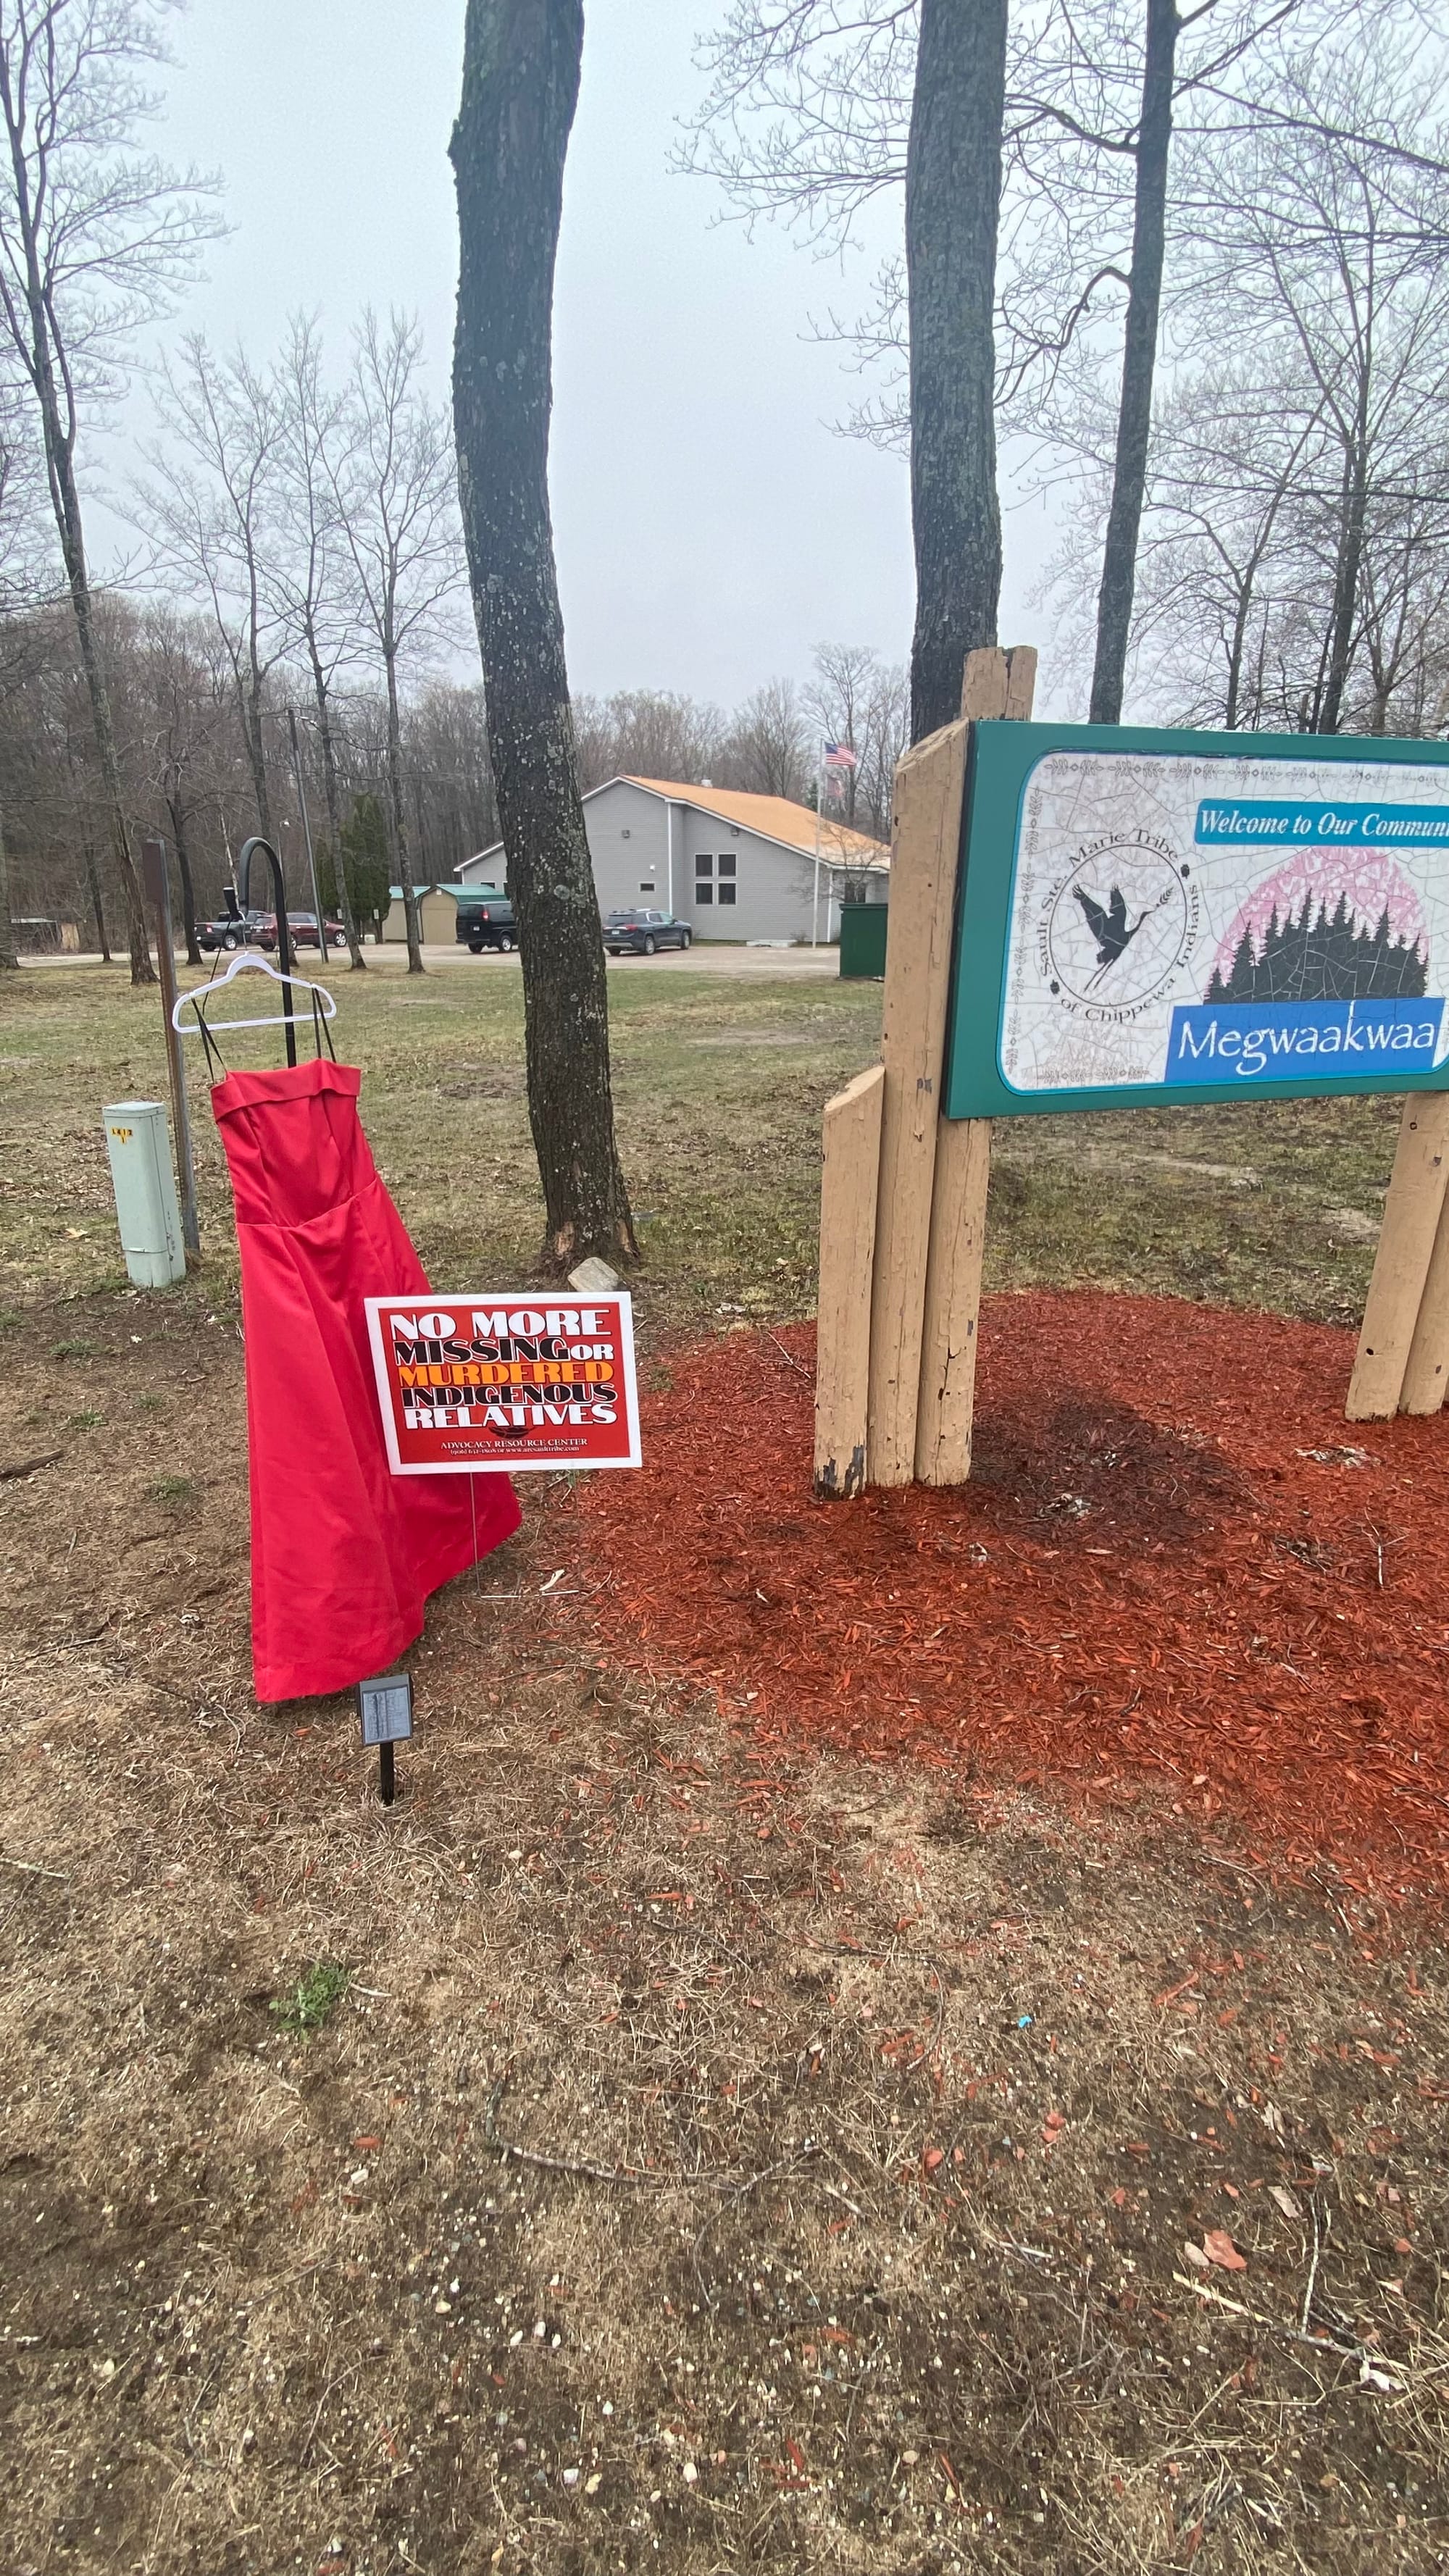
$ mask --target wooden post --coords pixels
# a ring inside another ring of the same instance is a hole
[[[1405,1106],[1374,1269],[1346,1405],[1349,1420],[1389,1418],[1407,1395],[1406,1377],[1432,1269],[1440,1271],[1434,1257],[1449,1177],[1449,1092],[1412,1094]],[[1426,1316],[1425,1332],[1412,1380],[1415,1395],[1421,1397],[1430,1381],[1431,1337],[1440,1329],[1433,1313]],[[1415,1401],[1408,1410],[1432,1410],[1434,1406]],[[1435,1302],[1442,1296],[1436,1277]]]
[[[1400,1410],[1411,1415],[1430,1415],[1442,1409],[1449,1384],[1449,1192],[1445,1193],[1400,1395]]]
[[[965,1482],[970,1476],[978,1325],[991,1153],[991,1121],[941,1118],[937,1146],[915,1446],[915,1476],[924,1483],[946,1485]],[[1034,648],[1020,646],[1007,653],[995,647],[969,655],[963,683],[962,718],[1030,720],[1038,658]]]
[[[905,754],[896,773],[882,1049],[884,1073],[878,1211],[869,1359],[868,1457],[870,1482],[888,1487],[913,1481],[933,1191],[969,726],[959,721],[927,737]]]
[[[878,1064],[860,1075],[826,1105],[824,1114],[815,1419],[815,1491],[824,1498],[848,1498],[861,1490],[867,1475],[868,1393],[872,1281],[874,1271],[884,1067]]]
[[[992,1138],[991,1120],[942,1120],[938,1139],[915,1457],[915,1476],[923,1483],[945,1485],[965,1482],[970,1474],[978,1326]]]

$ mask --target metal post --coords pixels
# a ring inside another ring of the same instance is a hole
[[[304,836],[318,932],[319,955],[325,959],[327,953],[326,924],[320,897],[313,842],[301,768],[298,731],[294,708],[288,707],[288,716],[295,781]],[[339,852],[335,864],[340,867],[342,858]]]
[[[253,854],[259,851],[265,855],[271,876],[277,925],[279,969],[283,985],[285,1048],[288,1066],[295,1069],[297,1061],[295,1006],[291,977],[293,957],[286,903],[285,879],[281,861],[274,847],[263,836],[251,836],[243,847],[238,864],[243,910],[249,912],[252,908],[251,866]]]
[[[142,842],[143,887],[154,909],[165,1037],[175,1128],[175,1148],[181,1204],[182,1230],[188,1267],[200,1262],[198,1210],[181,1042],[172,1018],[177,992],[165,844],[157,837]]]

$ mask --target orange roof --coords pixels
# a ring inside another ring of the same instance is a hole
[[[633,776],[625,781],[719,818],[813,857],[817,846],[817,817],[813,809],[781,797]],[[822,859],[842,863],[889,865],[887,846],[828,818],[820,824],[819,848]]]

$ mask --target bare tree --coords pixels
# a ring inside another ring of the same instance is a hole
[[[160,105],[144,85],[145,69],[165,60],[156,0],[4,0],[0,12],[0,107],[7,149],[0,180],[0,312],[38,408],[48,482],[86,681],[114,860],[126,903],[133,983],[153,980],[142,899],[133,859],[107,688],[99,656],[76,462],[82,405],[118,391],[138,327],[162,312],[195,273],[200,245],[219,229],[205,201],[213,184],[190,172],[183,178],[136,146],[137,129]]]
[[[164,395],[157,400],[163,434],[144,449],[150,474],[134,493],[133,512],[150,542],[155,572],[206,608],[228,661],[260,833],[272,837],[272,812],[264,725],[269,678],[288,641],[283,609],[272,585],[271,568],[276,559],[283,416],[275,387],[240,348],[222,360],[199,332],[185,338],[178,361],[163,368]]]
[[[166,604],[156,604],[145,613],[130,663],[140,743],[137,765],[148,775],[165,813],[177,859],[188,962],[201,964],[192,842],[193,829],[202,808],[214,799],[212,764],[226,726],[226,714],[218,694],[215,675],[195,628]]]
[[[462,251],[453,386],[464,520],[486,689],[490,752],[520,933],[530,1116],[545,1198],[547,1259],[561,1270],[592,1254],[631,1261],[638,1256],[614,1127],[602,934],[579,788],[548,495],[547,456],[552,394],[552,301],[566,152],[578,94],[583,33],[582,0],[467,0],[462,104],[451,147],[458,191]]]
[[[796,682],[777,677],[753,692],[736,711],[730,730],[727,753],[730,782],[747,790],[802,802],[810,773],[809,720]]]
[[[839,810],[844,823],[854,829],[862,781],[861,766],[873,699],[881,676],[880,657],[872,647],[821,645],[814,652],[814,677],[806,694],[806,706],[818,735],[841,745],[852,755],[852,764],[841,773],[842,789]],[[818,764],[821,747],[819,741],[813,746]]]
[[[1365,39],[1354,62],[1328,66],[1312,57],[1291,64],[1282,104],[1303,109],[1302,119],[1258,134],[1209,246],[1208,276],[1229,280],[1246,323],[1289,332],[1333,443],[1336,488],[1325,509],[1332,550],[1332,598],[1308,714],[1311,730],[1339,730],[1362,608],[1364,563],[1378,494],[1396,503],[1433,494],[1413,462],[1438,438],[1449,386],[1449,284],[1442,265],[1449,234],[1449,168],[1406,167],[1402,148],[1412,135],[1424,79],[1418,68]],[[1318,123],[1326,108],[1334,131]]]
[[[1168,180],[1177,43],[1182,23],[1174,0],[1147,0],[1141,109],[1133,145],[1134,211],[1112,489],[1103,548],[1096,645],[1089,709],[1091,722],[1120,722],[1150,432],[1167,225]]]
[[[10,370],[0,364],[0,696],[8,699],[32,654],[35,620],[22,615],[50,586],[39,526],[43,476],[32,444],[28,439]],[[0,972],[18,969],[11,909],[11,883],[2,812],[0,808]]]
[[[618,691],[604,701],[585,696],[574,701],[574,727],[580,781],[587,789],[619,774],[693,783],[722,771],[727,757],[727,727],[719,708],[679,693],[639,689]]]
[[[420,384],[421,338],[417,323],[394,312],[385,331],[370,310],[358,331],[345,415],[346,441],[333,463],[333,488],[356,579],[360,614],[381,665],[387,699],[386,812],[406,917],[409,974],[424,972],[404,800],[399,675],[404,658],[423,659],[434,647],[464,578],[453,444],[446,413],[429,403]]]
[[[280,523],[272,579],[290,625],[294,648],[304,663],[313,696],[330,846],[337,852],[342,825],[332,705],[338,671],[357,651],[355,578],[330,464],[345,443],[345,411],[342,397],[327,388],[323,379],[321,335],[314,319],[295,314],[276,374],[281,420],[280,463]],[[337,899],[354,969],[366,967],[343,868],[336,868]]]

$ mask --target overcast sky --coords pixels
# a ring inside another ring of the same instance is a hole
[[[670,173],[678,121],[700,96],[692,37],[724,0],[589,0],[582,94],[569,157],[555,327],[554,516],[573,688],[670,687],[729,703],[775,673],[803,673],[819,640],[874,644],[892,660],[908,653],[912,592],[906,466],[832,430],[853,392],[838,350],[811,342],[810,323],[852,287],[774,228],[748,239],[711,184]],[[456,213],[446,149],[460,84],[462,0],[195,0],[178,27],[162,149],[223,170],[231,231],[175,325],[270,350],[294,306],[319,307],[340,354],[352,319],[366,302],[420,313],[437,393],[447,393],[456,274]],[[1040,514],[1009,520],[1005,638],[1035,631],[1024,598],[1041,556]]]

